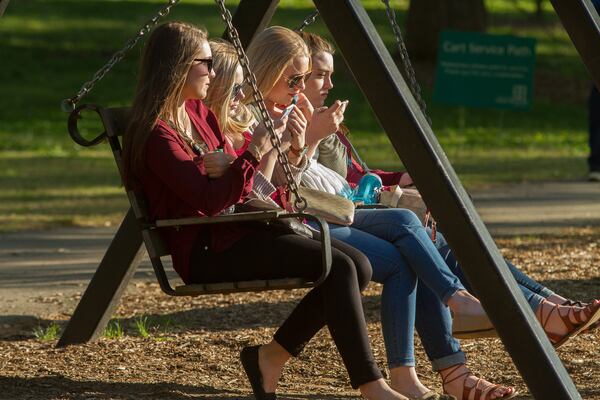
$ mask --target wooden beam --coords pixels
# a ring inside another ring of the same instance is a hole
[[[550,0],[553,6],[586,67],[597,87],[600,87],[600,20],[593,4],[588,0]]]
[[[332,35],[353,75],[395,148],[411,175],[461,264],[467,277],[472,285],[511,356],[535,398],[542,399],[577,399],[581,398],[569,376],[508,269],[501,255],[441,147],[437,139],[361,3],[357,0],[314,0],[322,18]]]
[[[243,48],[246,49],[257,33],[265,29],[271,20],[278,6],[279,0],[241,0],[233,16],[233,24],[238,32]],[[222,37],[228,39],[227,31],[225,31]]]
[[[10,0],[0,0],[0,17],[2,17],[8,5],[9,1]]]
[[[56,346],[63,347],[67,345],[83,343],[97,338],[104,330],[115,310],[122,294],[133,275],[144,253],[141,248],[142,244],[141,230],[132,210],[129,209],[92,279],[77,306],[66,328]]]

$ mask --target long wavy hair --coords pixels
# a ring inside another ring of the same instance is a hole
[[[170,123],[184,139],[184,133],[177,128],[181,126],[177,116],[178,104],[181,97],[186,78],[194,59],[198,57],[202,46],[207,40],[207,32],[201,28],[182,22],[170,22],[158,26],[152,33],[147,42],[142,56],[137,87],[131,110],[128,128],[126,129],[123,140],[123,174],[125,179],[124,184],[127,188],[131,188],[137,175],[138,177],[145,167],[145,145],[159,119]]]
[[[238,58],[236,51],[232,44],[224,40],[218,39],[209,42],[213,55],[213,66],[216,76],[211,82],[207,95],[203,102],[217,115],[220,126],[224,133],[232,142],[237,138],[241,137],[244,131],[247,130],[254,120],[252,113],[245,105],[240,103],[236,111],[235,115],[231,116],[229,107],[234,84],[235,72],[239,65]]]
[[[284,71],[296,56],[304,56],[308,58],[310,70],[311,59],[309,50],[302,38],[295,32],[287,28],[279,26],[272,26],[259,33],[253,40],[249,46],[247,51],[247,55],[250,62],[250,67],[256,76],[259,90],[265,97],[270,93],[276,83],[282,76]],[[251,103],[253,100],[250,95],[245,99],[245,103]]]

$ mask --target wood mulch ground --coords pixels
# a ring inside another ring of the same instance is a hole
[[[124,334],[111,338],[104,337],[94,343],[58,349],[54,347],[57,340],[42,340],[35,338],[32,330],[0,336],[0,399],[238,399],[249,398],[249,387],[237,358],[242,346],[264,342],[270,339],[277,326],[292,309],[304,291],[256,293],[210,296],[198,298],[169,298],[161,293],[156,284],[139,284],[136,290],[125,295],[115,317],[124,329]],[[561,236],[506,238],[497,241],[504,255],[551,288],[572,298],[585,300],[600,295],[600,230],[584,230]],[[300,357],[287,365],[279,390],[281,399],[356,399],[359,394],[351,389],[343,365],[325,329],[307,347]],[[580,336],[560,349],[559,354],[584,399],[600,399],[600,329],[593,333]],[[462,341],[472,369],[492,381],[516,386],[524,399],[530,398],[524,383],[498,339]],[[385,367],[385,354],[379,324],[379,285],[371,284],[366,292],[364,301],[370,335],[379,365]],[[440,389],[440,381],[431,371],[421,347],[417,343],[418,369],[422,380],[433,388]],[[150,336],[142,337],[134,322],[144,321]],[[39,301],[61,302],[59,295]],[[41,318],[40,325],[47,325],[50,320]],[[64,325],[67,315],[57,323]]]

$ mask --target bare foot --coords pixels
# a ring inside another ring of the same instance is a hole
[[[273,340],[269,343],[261,346],[258,351],[258,362],[263,381],[263,388],[266,393],[273,393],[276,391],[278,382],[281,376],[282,370],[290,355],[283,347]]]
[[[398,393],[388,386],[386,382],[382,379],[377,379],[379,380],[369,382],[360,386],[359,389],[362,395],[365,399],[372,400],[410,400],[402,395]]]
[[[447,303],[448,306],[454,313],[471,316],[478,316],[485,315],[485,312],[478,299],[465,290],[459,290],[451,296]]]
[[[421,383],[416,372],[415,367],[405,366],[401,366],[390,369],[390,385],[393,390],[406,396],[413,398],[420,398],[425,394],[432,391]]]
[[[454,396],[458,399],[463,399],[464,389],[472,388],[468,396],[464,400],[499,399],[507,398],[516,393],[515,389],[511,387],[496,385],[472,374],[465,364],[459,364],[440,371],[442,377],[444,392]],[[476,389],[481,390],[481,395],[476,399]]]
[[[561,304],[561,305],[567,301],[567,299],[561,296],[556,294],[553,294],[548,297],[545,299],[552,303],[557,304]]]

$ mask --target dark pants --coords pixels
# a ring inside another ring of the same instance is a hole
[[[589,171],[596,171],[600,172],[600,93],[594,84],[592,88],[588,101],[589,146],[590,150],[590,155],[588,159]]]
[[[353,388],[383,377],[374,359],[368,338],[360,293],[367,285],[370,280],[372,272],[368,259],[357,250],[339,241],[332,240],[332,261],[331,272],[323,284],[311,290],[299,303],[275,334],[275,340],[291,354],[296,357],[308,342],[322,327],[327,326],[342,358],[350,377]],[[321,250],[319,241],[280,231],[275,228],[259,225],[256,230],[223,252],[217,253],[207,250],[200,241],[193,251],[191,258],[191,279],[195,282],[210,283],[215,282],[296,277],[315,279],[321,274]]]

